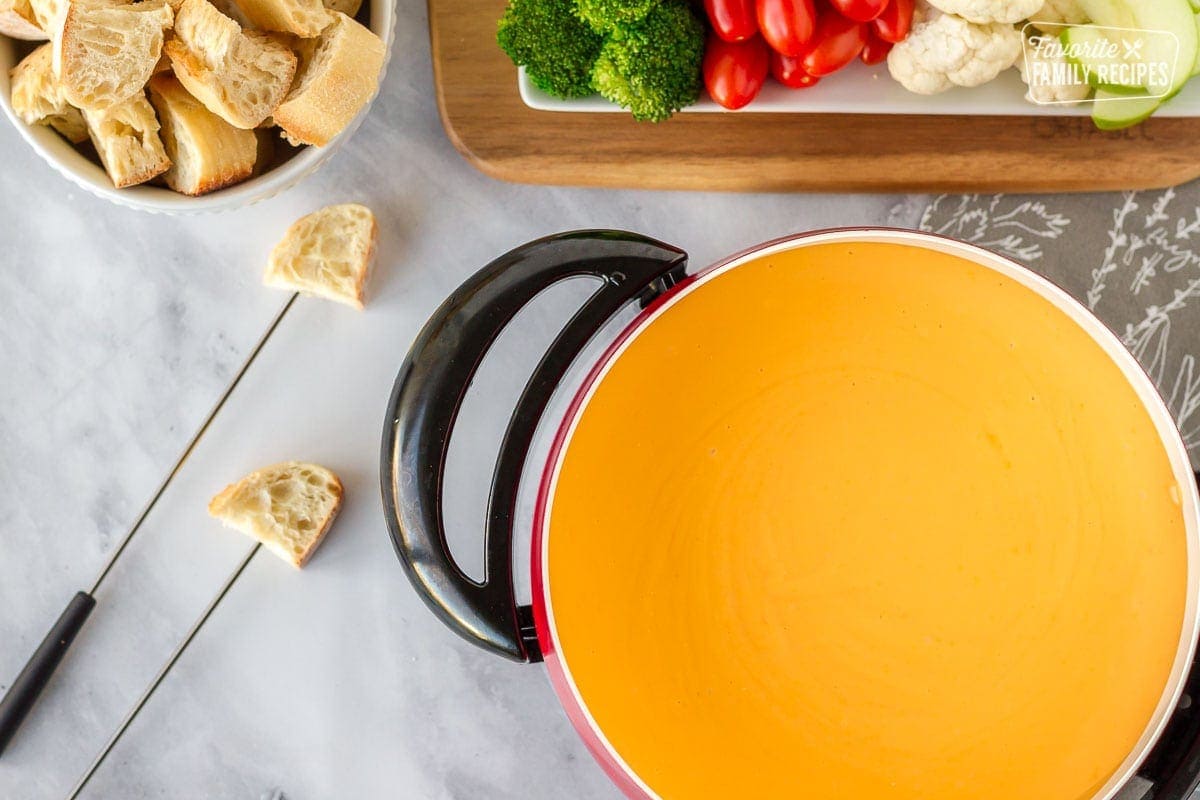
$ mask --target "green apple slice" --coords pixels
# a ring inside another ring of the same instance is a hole
[[[1143,94],[1139,96],[1122,93],[1115,93],[1103,88],[1097,88],[1095,95],[1095,105],[1093,109],[1093,121],[1100,130],[1118,130],[1138,124],[1150,117],[1162,105],[1163,99]]]
[[[1084,26],[1068,27],[1060,34],[1059,38],[1067,54],[1066,61],[1076,68],[1078,76],[1094,87],[1103,88],[1116,93],[1133,94],[1162,94],[1170,89],[1168,83],[1150,85],[1148,81],[1125,83],[1117,83],[1105,78],[1118,74],[1120,68],[1131,71],[1136,65],[1122,58],[1123,52],[1128,52],[1124,41],[1127,35],[1137,36],[1118,29]],[[1115,56],[1110,54],[1115,47]],[[1161,76],[1168,81],[1169,76]]]
[[[1166,77],[1171,85],[1153,93],[1170,94],[1177,92],[1192,75],[1200,48],[1200,32],[1190,0],[1080,0],[1081,7],[1095,25],[1139,31],[1155,31],[1173,35],[1148,35],[1139,52],[1139,60],[1149,63],[1160,63],[1168,65],[1171,74]]]
[[[1172,66],[1169,87],[1162,97],[1123,94],[1104,87],[1097,88],[1092,118],[1099,129],[1116,130],[1138,124],[1153,114],[1165,99],[1177,94],[1192,76],[1200,53],[1200,29],[1191,0],[1080,0],[1081,7],[1095,25],[1172,33],[1178,44],[1163,35],[1148,37],[1141,53],[1142,59],[1149,63],[1154,59]]]

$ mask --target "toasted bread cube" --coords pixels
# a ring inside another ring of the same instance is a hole
[[[38,23],[37,19],[29,0],[0,0],[0,33],[18,39],[35,41],[49,39],[48,35]]]
[[[48,38],[53,41],[61,30],[63,21],[68,7],[68,0],[28,0],[36,24],[46,33]],[[75,2],[84,3],[94,6],[120,6],[128,4],[128,0],[75,0]]]
[[[358,204],[344,204],[326,207],[302,218],[291,226],[281,241],[272,251],[264,278],[264,285],[312,294],[346,304],[361,310],[364,304],[365,287],[374,257],[378,226],[369,208]]]
[[[342,483],[334,473],[320,465],[297,462],[285,462],[259,470],[226,488],[212,499],[208,507],[209,513],[227,526],[247,534],[292,565],[300,569],[311,557],[327,533],[342,504],[344,493]]]
[[[256,27],[266,30],[296,34],[304,38],[316,37],[332,20],[323,0],[235,0],[243,13]]]
[[[54,70],[66,97],[72,104],[83,109],[102,110],[121,103],[143,90],[161,55],[165,29],[170,27],[174,16],[166,0],[151,0],[131,5],[117,5],[69,0],[60,31],[55,39]]]
[[[186,195],[197,196],[237,183],[249,177],[253,171],[258,147],[254,131],[235,128],[203,106],[172,75],[160,75],[151,80],[149,86],[150,99],[158,114],[163,144],[172,165],[163,176],[169,188]]]
[[[59,30],[61,26],[62,16],[65,9],[65,0],[28,0],[35,22],[39,28],[46,32],[49,38],[53,38],[53,33]]]
[[[142,91],[122,103],[99,111],[88,109],[83,110],[89,134],[105,168],[116,187],[121,188],[143,183],[167,171],[171,166],[159,135],[159,124],[153,109]]]
[[[275,110],[273,117],[291,141],[314,145],[325,145],[346,128],[369,102],[377,90],[385,54],[383,42],[371,31],[343,14],[334,12],[335,21],[322,31],[310,56],[305,58],[295,82],[283,103]]]
[[[67,101],[52,71],[51,44],[44,44],[25,57],[11,72],[11,100],[14,111],[27,124],[49,125],[71,142],[77,144],[87,140],[88,136],[87,127],[81,112]]]
[[[166,49],[176,76],[186,89],[211,111],[238,128],[253,129],[272,114],[286,95],[294,77],[297,59],[285,44],[268,34],[255,31],[243,32],[236,22],[220,13],[208,0],[185,0],[176,19],[175,38],[167,43]]]

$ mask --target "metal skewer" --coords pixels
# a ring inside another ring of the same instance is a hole
[[[111,555],[89,591],[76,593],[0,701],[0,755],[4,751],[65,655],[96,603],[95,594],[180,470],[222,408],[295,301],[297,295],[293,294],[276,316],[233,379],[126,534]],[[184,642],[190,641],[193,630]],[[240,574],[240,568],[233,576]]]
[[[204,624],[262,546],[256,542],[227,580],[221,589],[193,625],[119,726],[73,789],[67,800],[75,800],[134,719],[144,706],[186,649]]]

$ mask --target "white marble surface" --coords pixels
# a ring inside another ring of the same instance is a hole
[[[299,574],[267,554],[259,553],[81,792],[86,798],[258,798],[278,788],[291,800],[394,797],[469,800],[560,798],[611,800],[617,795],[570,731],[541,669],[503,663],[461,642],[433,619],[405,582],[384,529],[376,469],[384,406],[396,368],[420,324],[452,288],[494,256],[532,237],[583,226],[638,229],[687,248],[696,266],[765,238],[816,227],[862,223],[916,225],[927,198],[763,196],[614,192],[505,185],[479,175],[456,154],[442,132],[433,100],[423,2],[402,0],[395,53],[381,97],[359,133],[315,178],[279,198],[233,214],[187,218],[153,218],[109,206],[74,189],[34,157],[11,129],[0,128],[5,167],[0,173],[0,607],[0,689],[4,689],[73,591],[86,588],[288,297],[258,285],[264,255],[292,218],[328,202],[358,200],[375,208],[383,228],[372,301],[364,314],[303,298],[293,307],[98,594],[99,605],[47,692],[0,763],[0,799],[66,798],[247,550],[248,542],[208,520],[203,505],[222,484],[263,463],[296,456],[326,462],[346,480],[349,500],[335,531],[309,567]],[[479,518],[504,403],[578,290],[569,287],[540,303],[486,368],[454,448],[452,535],[471,564],[472,523]]]
[[[349,501],[336,530],[310,567],[300,574],[260,553],[84,790],[83,797],[255,798],[277,786],[290,798],[611,798],[616,795],[571,733],[540,668],[509,665],[477,652],[441,628],[413,595],[394,557],[383,524],[375,469],[383,409],[395,370],[417,328],[441,299],[474,269],[521,241],[565,228],[614,226],[641,230],[687,247],[697,264],[768,237],[811,227],[851,223],[914,224],[924,204],[920,199],[702,195],[538,188],[501,184],[476,173],[453,150],[442,132],[432,94],[423,2],[402,0],[395,52],[382,95],[358,135],[313,179],[280,197],[232,215],[154,218],[109,206],[71,187],[28,151],[14,131],[0,127],[6,169],[0,171],[0,376],[0,688],[5,688],[71,594],[89,584],[287,297],[258,286],[264,254],[291,219],[329,201],[360,200],[375,208],[383,228],[373,301],[364,315],[312,301],[299,301],[98,594],[99,605],[46,694],[0,762],[0,798],[65,798],[245,552],[246,542],[208,520],[203,504],[224,482],[261,463],[299,455],[329,462],[347,481]],[[499,431],[483,402],[459,455],[462,536],[483,496],[475,490]],[[535,351],[516,344],[493,374],[498,381]],[[566,302],[531,317],[530,328],[547,332]]]

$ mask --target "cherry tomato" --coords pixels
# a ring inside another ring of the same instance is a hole
[[[831,0],[832,7],[845,17],[851,20],[859,22],[869,22],[879,17],[889,5],[889,0]]]
[[[880,38],[872,27],[867,33],[867,41],[861,53],[861,59],[865,64],[872,65],[878,64],[885,61],[894,44]]]
[[[772,50],[770,56],[770,71],[774,78],[783,85],[795,89],[806,88],[816,85],[820,79],[805,72],[798,58],[782,55]]]
[[[727,42],[714,35],[709,37],[703,57],[703,74],[706,88],[713,99],[726,109],[735,110],[745,106],[755,98],[764,85],[768,71],[768,46],[761,37],[756,36],[743,42]]]
[[[755,0],[705,0],[704,4],[708,18],[716,35],[728,42],[739,42],[750,38],[759,32],[756,14]]]
[[[833,73],[845,66],[859,56],[866,44],[867,25],[850,20],[833,11],[826,11],[818,21],[816,32],[802,56],[801,64],[805,72],[815,77],[822,77]]]
[[[757,0],[756,5],[758,25],[766,42],[771,48],[784,55],[797,56],[801,55],[814,34],[816,19],[816,13],[813,0]]]
[[[911,29],[913,17],[915,0],[890,0],[883,13],[872,22],[875,33],[886,42],[897,43],[904,40]]]

